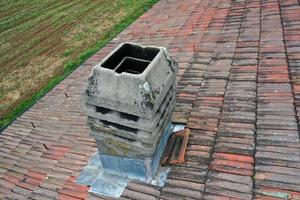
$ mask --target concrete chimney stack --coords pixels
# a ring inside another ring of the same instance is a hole
[[[123,43],[110,53],[101,63],[94,67],[91,75],[88,80],[87,86],[84,93],[87,118],[87,122],[90,128],[90,135],[96,139],[100,159],[103,169],[112,172],[110,173],[145,181],[152,178],[155,174],[168,139],[171,126],[171,114],[175,103],[176,77],[178,70],[177,64],[170,56],[164,47],[144,46],[132,43]]]

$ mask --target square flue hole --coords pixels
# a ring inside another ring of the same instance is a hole
[[[131,57],[124,57],[122,61],[120,63],[115,70],[118,73],[126,72],[128,73],[135,74],[139,74],[143,72],[147,67],[150,62],[151,61],[139,59]]]
[[[103,64],[102,62],[102,67],[109,69],[114,70],[118,73],[126,72],[129,73],[134,74],[138,74],[142,73],[156,56],[159,52],[160,48],[150,47],[144,47],[137,45],[129,43],[124,43],[122,46],[109,57],[107,59]]]

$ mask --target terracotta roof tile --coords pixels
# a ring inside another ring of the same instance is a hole
[[[75,199],[112,199],[88,194],[88,187],[78,185],[74,181],[96,149],[95,141],[88,134],[89,130],[85,123],[86,119],[80,99],[80,92],[93,66],[121,42],[128,41],[167,47],[179,65],[177,100],[173,115],[173,122],[183,123],[191,129],[186,155],[187,162],[176,166],[172,166],[165,187],[161,188],[135,182],[129,184],[120,199],[282,199],[300,199],[300,151],[299,130],[300,108],[300,44],[299,39],[300,21],[300,3],[296,0],[263,1],[203,0],[162,0],[121,33],[15,121],[0,135],[0,196],[6,199]]]

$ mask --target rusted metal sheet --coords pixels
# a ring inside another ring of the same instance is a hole
[[[190,132],[190,129],[186,128],[184,130],[178,131],[172,134],[170,138],[169,139],[167,146],[165,150],[164,155],[161,161],[161,163],[163,166],[168,165],[173,165],[180,164],[185,162],[185,154],[187,146],[189,136]]]

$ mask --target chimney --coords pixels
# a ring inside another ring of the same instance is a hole
[[[153,46],[142,46],[138,44],[130,43],[122,43],[97,65],[93,69],[92,73],[88,80],[87,86],[84,93],[87,118],[87,122],[90,128],[90,135],[95,138],[98,149],[98,154],[103,170],[109,173],[128,178],[146,182],[152,179],[156,175],[163,152],[171,132],[172,132],[171,114],[175,103],[176,75],[178,71],[177,63],[171,58],[165,48]]]

